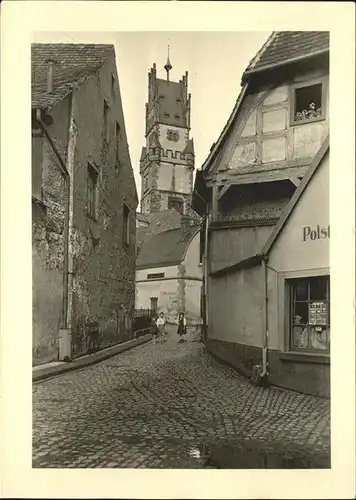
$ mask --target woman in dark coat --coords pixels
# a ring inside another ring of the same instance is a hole
[[[181,343],[183,343],[184,342],[183,335],[187,334],[186,333],[186,320],[184,315],[185,314],[181,312],[179,315],[178,320],[178,326],[177,333],[180,337],[178,342]]]

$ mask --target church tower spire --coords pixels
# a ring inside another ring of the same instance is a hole
[[[140,161],[141,189],[141,212],[147,214],[168,209],[174,208],[182,214],[186,214],[190,212],[193,184],[194,162],[194,147],[193,140],[189,137],[190,131],[191,96],[188,92],[188,72],[177,82],[170,80],[170,72],[172,68],[168,47],[168,57],[164,68],[167,74],[166,79],[157,77],[156,63],[151,69],[148,75],[148,101],[146,105],[146,143],[142,150]]]
[[[164,67],[166,71],[167,75],[167,81],[169,81],[169,72],[172,68],[171,61],[170,63],[169,50],[170,48],[168,44],[168,52],[167,61]]]

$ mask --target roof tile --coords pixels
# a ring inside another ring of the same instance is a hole
[[[153,236],[146,242],[142,246],[136,264],[138,268],[152,268],[165,265],[173,265],[182,261],[184,257],[187,248],[194,235],[200,230],[200,226],[191,226],[184,231],[180,227],[178,228],[162,232]]]
[[[79,83],[95,72],[102,66],[114,49],[113,45],[93,44],[32,44],[31,53],[32,87],[32,107],[50,108],[66,97],[72,90],[75,84]],[[47,91],[47,59],[51,59],[55,61],[53,78],[54,90],[50,95]]]
[[[266,68],[275,64],[286,63],[295,58],[299,57],[308,56],[317,52],[329,50],[329,32],[319,31],[283,31],[279,32],[273,32],[262,48],[256,55],[245,70],[245,73]]]

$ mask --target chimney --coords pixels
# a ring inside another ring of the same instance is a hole
[[[53,86],[53,81],[54,69],[54,65],[56,62],[55,60],[51,59],[47,59],[46,62],[48,67],[47,74],[47,92],[51,94],[51,92],[52,94],[54,89]]]

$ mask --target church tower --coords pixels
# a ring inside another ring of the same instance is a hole
[[[193,185],[194,159],[194,148],[193,139],[189,139],[190,127],[190,116],[191,96],[188,92],[188,71],[179,82],[170,81],[170,72],[172,68],[168,54],[167,62],[164,67],[166,71],[166,79],[157,78],[155,63],[148,74],[148,102],[146,106],[146,144],[142,149],[140,161],[141,189],[141,213],[146,214],[167,209],[174,208],[182,214],[188,214],[190,210]]]

